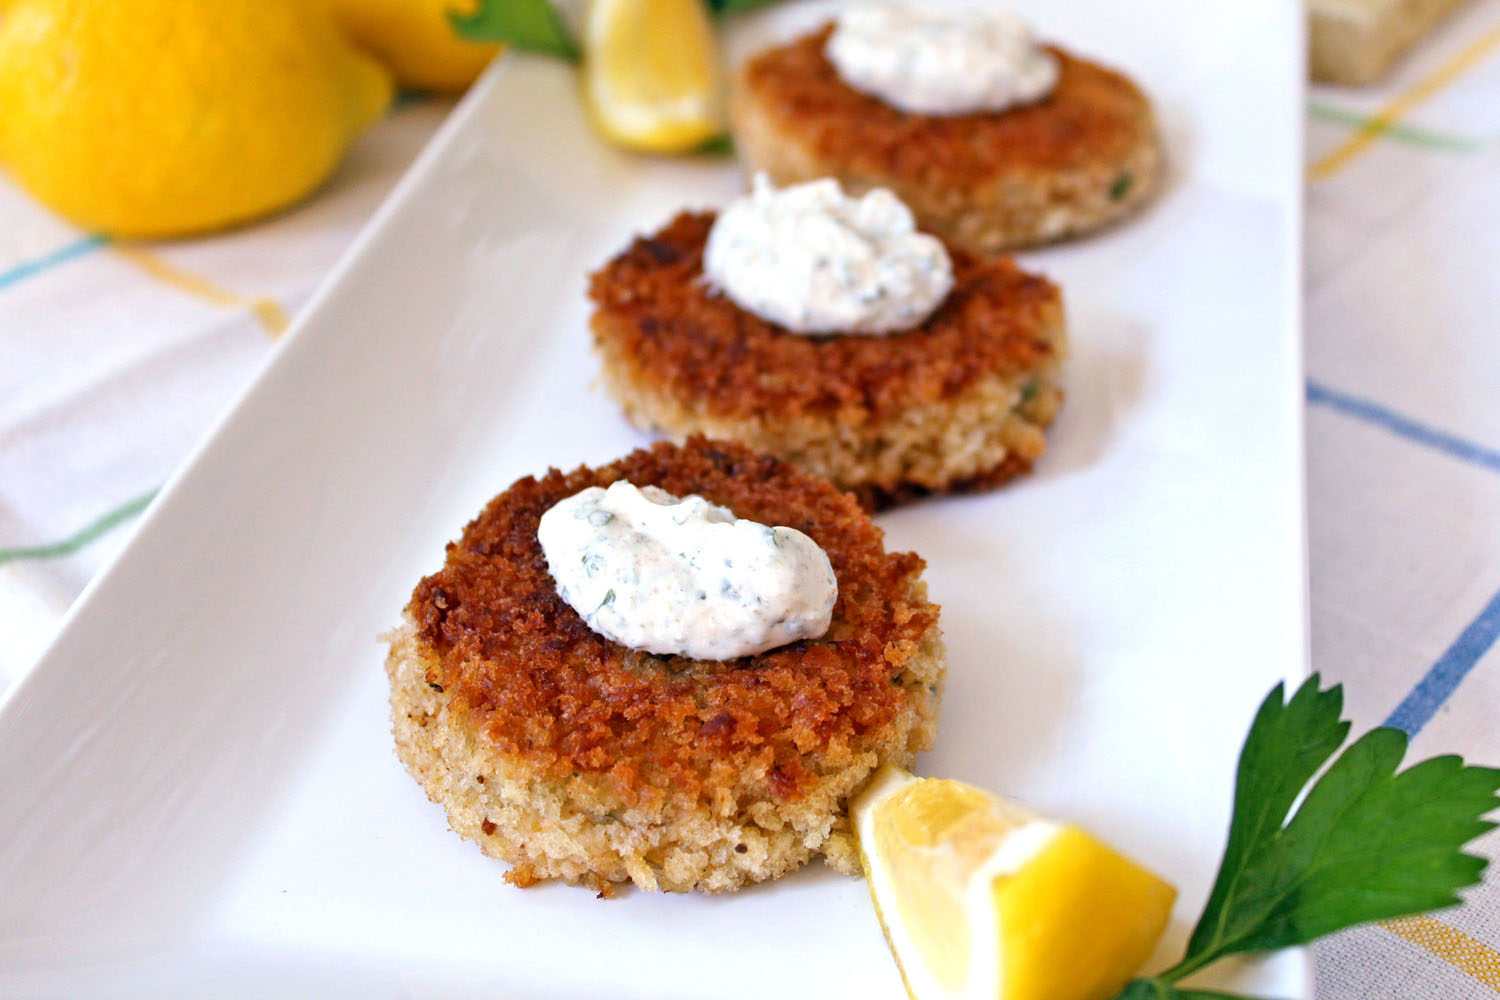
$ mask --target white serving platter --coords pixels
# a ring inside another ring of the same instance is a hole
[[[609,151],[587,129],[569,68],[536,56],[505,56],[472,91],[345,258],[257,382],[163,493],[126,552],[81,598],[54,644],[0,706],[0,995],[7,997],[603,997],[900,996],[902,990],[861,883],[815,865],[781,881],[721,897],[626,893],[609,903],[565,885],[519,891],[500,880],[503,868],[454,836],[391,752],[379,633],[394,622],[411,588],[484,501],[521,475],[612,458],[646,441],[590,383],[597,366],[587,351],[585,273],[681,207],[719,205],[744,183],[729,160],[655,161]],[[1257,703],[1276,682],[1305,673],[1299,294],[1302,14],[1299,3],[1030,3],[1017,4],[1050,37],[1128,69],[1159,101],[1173,168],[1166,192],[1143,217],[1092,240],[1023,256],[1065,287],[1073,339],[1066,405],[1036,475],[995,494],[927,502],[882,517],[890,545],[922,552],[947,635],[950,675],[939,742],[919,770],[971,780],[1092,828],[1174,881],[1183,892],[1158,965],[1180,948],[1211,882],[1226,827],[1235,754]],[[1306,996],[1305,959],[1293,954],[1225,969],[1205,982],[1259,996]],[[817,3],[774,8],[731,27],[736,54],[818,20],[829,8]]]

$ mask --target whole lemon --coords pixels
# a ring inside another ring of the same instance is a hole
[[[84,227],[134,238],[174,236],[230,226],[287,206],[301,198],[329,176],[353,137],[384,112],[393,89],[387,71],[346,42],[323,5],[302,0],[7,0],[0,26],[0,158],[37,198]]]
[[[333,12],[351,38],[389,66],[403,88],[447,92],[462,90],[472,83],[499,49],[497,44],[472,42],[458,36],[449,21],[449,10],[468,13],[476,6],[473,0],[338,0],[330,0]]]

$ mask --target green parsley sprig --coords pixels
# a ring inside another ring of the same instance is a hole
[[[553,5],[547,0],[480,0],[478,6],[468,15],[449,11],[450,22],[458,34],[470,40],[504,42],[521,49],[577,60],[580,52]]]
[[[1312,780],[1344,743],[1351,725],[1341,720],[1342,686],[1320,691],[1316,673],[1287,701],[1279,684],[1260,706],[1240,756],[1229,837],[1213,890],[1179,963],[1158,976],[1131,981],[1115,1000],[1247,1000],[1229,994],[1176,987],[1177,982],[1225,956],[1269,952],[1302,944],[1359,924],[1418,913],[1459,903],[1458,891],[1479,882],[1487,861],[1460,850],[1467,842],[1496,827],[1482,818],[1499,804],[1500,770],[1466,765],[1457,755],[1439,756],[1397,773],[1409,739],[1403,731],[1386,727],[1374,729],[1350,745],[1316,781]]]
[[[478,6],[468,15],[450,12],[449,17],[455,31],[463,37],[475,41],[504,42],[521,49],[552,55],[575,61],[580,57],[580,49],[550,0],[480,0]],[[769,4],[777,0],[704,0],[714,14],[727,14]]]

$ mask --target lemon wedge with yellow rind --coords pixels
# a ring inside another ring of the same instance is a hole
[[[1151,953],[1164,928],[1177,893],[1170,885],[1079,829],[1047,820],[960,781],[920,778],[886,766],[852,805],[862,860],[875,907],[912,1000],[1110,1000]]]
[[[586,106],[598,130],[610,141],[625,148],[648,153],[678,153],[693,150],[723,132],[720,75],[716,44],[707,6],[700,0],[589,0],[583,27],[583,74]]]

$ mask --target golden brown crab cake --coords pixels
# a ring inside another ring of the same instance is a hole
[[[399,757],[460,835],[514,866],[506,878],[521,887],[554,877],[602,891],[627,880],[644,889],[720,891],[788,873],[820,853],[843,872],[858,870],[844,804],[882,763],[906,767],[933,742],[944,669],[937,608],[927,600],[919,556],[884,551],[881,532],[853,499],[820,478],[733,444],[694,439],[681,446],[663,442],[602,467],[522,479],[494,499],[448,548],[444,567],[416,586],[401,626],[388,636],[393,725]],[[541,514],[566,496],[621,480],[704,497],[746,518],[803,530],[826,551],[838,579],[838,597],[828,634],[731,661],[696,661],[629,650],[594,632],[557,593],[536,533]]]
[[[1154,114],[1147,96],[1124,74],[1049,46],[1060,68],[1056,89],[1041,101],[999,112],[936,116],[904,112],[847,84],[824,53],[832,25],[751,58],[737,76],[730,105],[735,148],[750,171],[764,171],[778,186],[832,176],[853,196],[876,187],[887,187],[912,209],[920,227],[974,253],[986,253],[1051,242],[1099,229],[1136,211],[1159,187],[1163,158]]]
[[[1067,346],[1060,290],[1047,279],[1022,271],[1009,258],[979,257],[950,246],[955,286],[937,311],[912,330],[892,335],[813,337],[792,333],[743,309],[704,282],[702,256],[714,214],[684,213],[654,235],[640,238],[591,277],[593,339],[603,364],[603,382],[633,422],[679,440],[696,433],[740,442],[826,476],[873,508],[932,493],[990,488],[1030,469],[1046,448],[1045,432],[1061,405],[1060,370]]]

